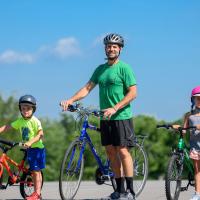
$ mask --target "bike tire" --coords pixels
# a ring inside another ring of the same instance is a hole
[[[34,191],[34,188],[33,177],[30,171],[27,173],[23,173],[20,179],[20,192],[21,196],[25,199],[25,198],[30,196]],[[42,178],[42,182],[41,189],[43,185],[43,180],[44,180],[43,176],[43,172],[41,171]]]
[[[83,173],[84,165],[84,157],[80,158],[81,146],[82,148],[81,142],[77,139],[71,143],[66,151],[66,152],[63,159],[60,171],[59,182],[59,189],[60,195],[62,200],[73,199],[77,192],[79,188],[81,181]],[[77,166],[78,162],[80,166]]]
[[[179,155],[173,154],[168,164],[165,180],[165,188],[166,196],[167,200],[178,200],[181,189],[181,177],[183,169],[183,164],[184,163],[180,162]],[[175,184],[175,187],[172,186]]]
[[[133,187],[136,197],[138,197],[144,188],[148,175],[148,160],[147,155],[143,147],[139,143],[135,143],[134,147],[130,149],[130,153],[132,157],[133,161],[133,168],[134,172],[133,179]]]

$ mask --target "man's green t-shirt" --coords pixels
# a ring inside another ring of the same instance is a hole
[[[29,141],[35,137],[38,133],[38,131],[42,130],[41,122],[34,116],[33,116],[29,119],[25,119],[22,117],[11,123],[11,126],[15,129],[20,131],[22,137],[22,141],[25,142]],[[42,141],[41,139],[37,142],[32,144],[31,148],[44,148],[44,146]]]
[[[130,66],[127,64],[121,61],[119,61],[119,62],[113,65],[108,65],[107,63],[103,64],[96,68],[90,80],[94,83],[99,85],[99,92],[100,110],[104,109],[109,108],[114,106],[124,98],[128,91],[127,88],[136,84],[135,76]],[[132,118],[132,114],[130,104],[128,104],[123,108],[117,111],[117,113],[111,117],[111,120],[121,120],[128,119]]]

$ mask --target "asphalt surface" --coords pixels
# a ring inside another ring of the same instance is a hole
[[[95,182],[91,181],[83,181],[85,182],[81,182],[81,184],[76,196],[75,195],[75,199],[89,200],[94,199],[106,199],[110,194],[113,190],[111,186],[103,185],[97,185]],[[147,181],[147,182],[143,191],[137,199],[138,200],[166,200],[164,186],[164,181]],[[57,200],[61,199],[59,193],[59,186],[58,182],[45,182],[43,186],[42,192],[42,196],[43,200]],[[13,187],[9,187],[5,190],[0,190],[0,199],[3,200],[22,200],[22,197],[20,196],[19,187],[17,186],[11,186]],[[189,190],[181,193],[179,200],[189,200],[193,194],[194,192],[194,188],[189,186]]]

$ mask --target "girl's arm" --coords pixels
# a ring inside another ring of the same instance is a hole
[[[0,127],[0,133],[8,131],[12,129],[13,128],[9,125],[2,125],[4,126]]]
[[[189,126],[189,119],[190,113],[186,113],[184,117],[183,127],[186,128]],[[183,132],[185,135],[186,131],[186,130],[184,130]]]
[[[44,135],[43,130],[39,130],[37,136],[35,137],[31,140],[25,143],[24,145],[29,148],[29,146],[30,148],[32,144],[39,141]]]
[[[191,113],[186,113],[183,120],[183,127],[186,128],[189,126],[189,119],[188,121],[190,114]],[[175,124],[171,126],[175,129],[177,129],[182,126]],[[183,131],[184,135],[186,132],[184,129]]]

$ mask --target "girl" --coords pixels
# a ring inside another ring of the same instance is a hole
[[[192,91],[191,96],[191,101],[192,103],[191,108],[191,112],[189,112],[186,116],[184,120],[184,127],[192,126],[196,126],[197,128],[197,130],[195,131],[191,131],[190,136],[190,158],[193,160],[195,172],[195,193],[193,197],[189,200],[200,200],[200,86],[196,86]]]

